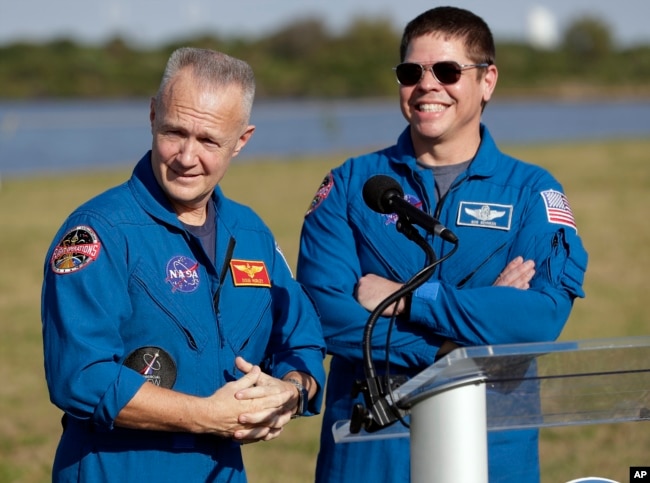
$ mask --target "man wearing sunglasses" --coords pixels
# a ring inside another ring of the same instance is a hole
[[[297,275],[317,304],[331,360],[316,482],[409,481],[409,439],[384,439],[360,443],[334,444],[331,428],[336,421],[350,419],[355,404],[366,405],[362,395],[351,395],[355,381],[365,381],[362,341],[370,312],[427,264],[426,252],[396,230],[397,215],[376,213],[366,205],[363,194],[366,181],[379,174],[393,177],[404,191],[404,199],[453,230],[458,239],[457,245],[416,227],[439,260],[457,250],[437,266],[430,279],[410,295],[389,306],[375,324],[371,339],[372,355],[381,376],[388,360],[390,374],[413,376],[456,347],[555,340],[560,335],[576,297],[584,297],[582,286],[588,260],[562,187],[546,170],[517,160],[500,152],[480,117],[495,88],[498,76],[492,33],[483,20],[467,10],[441,6],[420,14],[406,26],[400,47],[400,63],[395,67],[401,111],[408,124],[392,147],[350,159],[326,175],[306,215],[302,232]],[[535,430],[490,432],[488,436],[489,482],[539,482],[538,434]],[[397,312],[395,323],[391,325],[392,312]],[[536,397],[524,403],[537,404]]]

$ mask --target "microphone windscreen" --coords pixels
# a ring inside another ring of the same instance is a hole
[[[378,213],[387,214],[393,213],[393,209],[390,204],[390,199],[394,196],[403,197],[404,193],[399,183],[392,177],[385,175],[375,175],[367,180],[363,187],[362,195],[365,202],[369,208]]]

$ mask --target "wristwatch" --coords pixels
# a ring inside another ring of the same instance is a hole
[[[284,380],[294,385],[298,390],[299,394],[299,398],[298,405],[296,413],[291,417],[294,418],[301,416],[307,412],[308,402],[309,402],[308,391],[304,387],[301,382],[293,378],[289,378]]]

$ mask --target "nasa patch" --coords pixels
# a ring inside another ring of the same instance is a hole
[[[307,216],[317,208],[328,196],[332,188],[334,183],[332,174],[330,171],[323,180],[310,204],[305,216]]]
[[[158,347],[152,346],[135,349],[125,360],[123,365],[136,371],[145,377],[147,381],[157,386],[168,388],[172,388],[175,382],[177,374],[176,364],[169,353]]]
[[[98,258],[101,250],[101,244],[96,234],[92,228],[83,225],[78,226],[66,233],[53,252],[50,263],[53,272],[60,274],[68,274],[80,270]]]
[[[193,292],[198,288],[200,280],[199,277],[199,264],[195,260],[182,255],[172,257],[167,263],[166,268],[166,277],[165,281],[170,284],[172,288],[172,292],[177,292],[188,293]]]
[[[423,203],[418,197],[413,195],[409,194],[405,194],[403,198],[412,205],[422,211]],[[385,225],[396,224],[399,218],[399,216],[395,213],[391,213],[389,214],[384,214],[383,216],[385,219]]]

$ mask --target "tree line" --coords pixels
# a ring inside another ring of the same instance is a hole
[[[398,50],[401,33],[395,30],[386,18],[358,19],[340,34],[332,34],[318,18],[306,18],[287,25],[268,35],[255,39],[204,34],[196,37],[176,40],[155,48],[136,48],[117,36],[102,45],[86,45],[65,38],[43,43],[17,42],[0,47],[0,99],[64,98],[122,98],[151,96],[157,88],[165,62],[172,51],[181,45],[215,49],[243,59],[251,64],[256,74],[258,98],[335,98],[382,97],[394,95],[397,86],[391,68],[399,62]],[[574,21],[565,31],[558,46],[550,50],[537,48],[525,42],[497,40],[497,64],[500,74],[497,95],[545,95],[562,96],[634,94],[650,95],[650,45],[615,48],[608,26],[598,19],[585,17]]]

